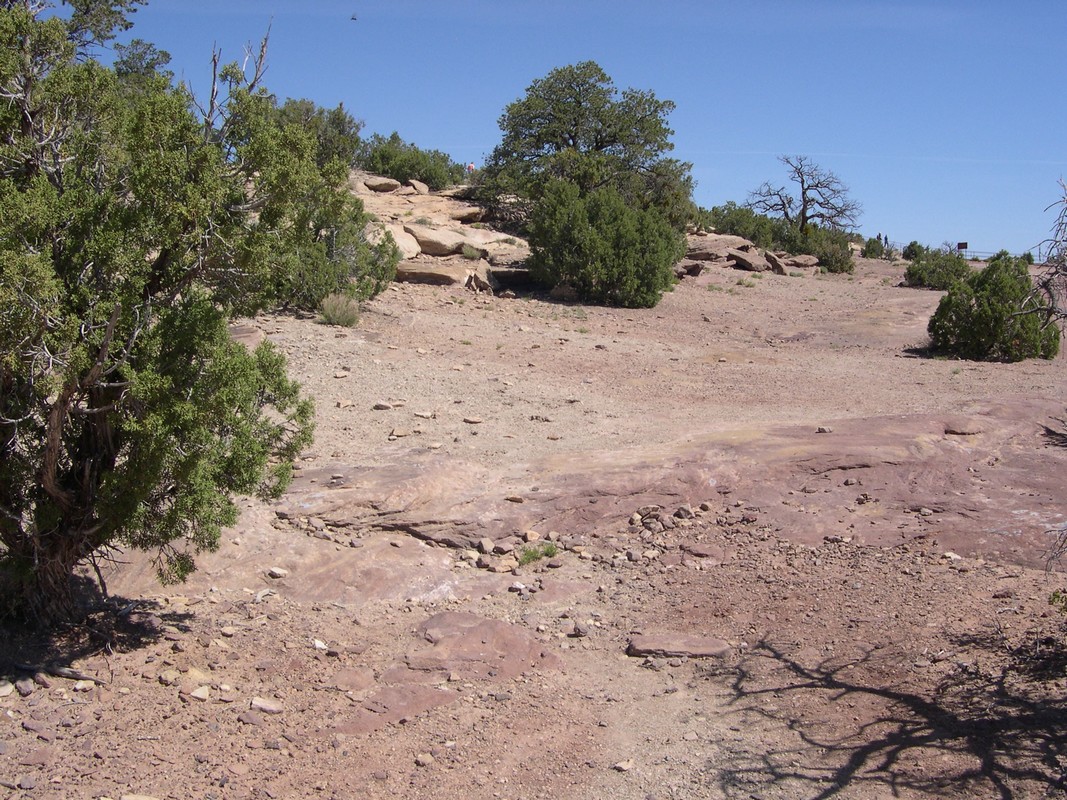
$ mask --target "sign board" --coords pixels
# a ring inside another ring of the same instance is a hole
[[[957,242],[957,251],[963,251],[969,249],[969,245],[968,242]]]

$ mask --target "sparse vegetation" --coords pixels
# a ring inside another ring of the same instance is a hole
[[[518,560],[519,566],[525,566],[545,558],[552,558],[559,554],[559,548],[554,542],[542,542],[537,544],[523,548],[519,555]]]
[[[483,258],[483,252],[476,247],[465,243],[462,247],[461,253],[463,257],[469,260],[477,260]]]
[[[359,304],[354,298],[343,294],[331,294],[324,298],[320,307],[320,313],[325,324],[347,327],[354,327],[358,322],[360,314]]]

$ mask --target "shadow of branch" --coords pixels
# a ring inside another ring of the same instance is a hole
[[[746,653],[731,682],[732,706],[745,723],[744,730],[768,732],[754,737],[757,747],[739,748],[710,766],[725,796],[760,796],[761,790],[820,800],[866,784],[875,796],[925,795],[950,797],[971,796],[1014,798],[1067,788],[1067,704],[1060,695],[1032,682],[1016,662],[1026,656],[1021,651],[994,673],[960,661],[941,679],[919,687],[897,669],[891,672],[878,650],[865,648],[857,658],[830,658],[814,664],[788,653],[786,648],[764,640]],[[770,751],[757,749],[760,740],[787,744]],[[997,647],[991,639],[971,646]]]

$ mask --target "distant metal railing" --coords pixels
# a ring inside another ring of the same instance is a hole
[[[987,260],[996,254],[997,251],[982,251],[970,249],[965,249],[958,251],[965,259],[974,261],[981,260]],[[1028,251],[1033,255],[1035,263],[1043,263],[1044,253],[1044,249],[1041,245]],[[901,253],[908,243],[904,243],[891,241],[890,246],[897,254]],[[1010,254],[1016,257],[1021,257],[1026,254],[1023,252]]]

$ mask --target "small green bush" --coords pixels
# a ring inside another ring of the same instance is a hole
[[[912,287],[940,290],[947,290],[960,281],[965,280],[973,273],[967,261],[954,251],[945,249],[937,250],[930,250],[923,248],[911,261],[905,272],[905,284]]]
[[[483,253],[480,249],[469,244],[463,244],[462,249],[462,256],[469,260],[477,260],[483,257]]]
[[[913,240],[909,244],[904,247],[901,254],[903,259],[910,261],[914,261],[927,251],[926,247]]]
[[[584,198],[577,184],[555,180],[547,188],[531,217],[529,240],[531,249],[530,266],[531,276],[539,283],[550,288],[565,284],[573,288],[580,300],[624,307],[652,307],[658,303],[664,291],[674,283],[673,266],[684,254],[685,240],[657,211],[635,209],[628,206],[618,191],[609,187],[596,190]]]
[[[524,566],[534,562],[543,558],[552,558],[559,554],[559,548],[555,543],[549,542],[545,542],[540,544],[525,548],[520,553],[518,559],[519,566]]]
[[[360,313],[358,301],[351,297],[343,294],[330,294],[323,299],[320,308],[320,313],[324,323],[332,325],[337,325],[345,327],[354,327],[358,322]]]
[[[1050,359],[1058,354],[1061,334],[1057,326],[1049,322],[1042,306],[1032,294],[1033,286],[1025,260],[1009,257],[1000,257],[981,270],[956,283],[941,301],[928,327],[934,349],[971,360],[1018,361],[1036,357]]]
[[[886,254],[886,250],[881,237],[869,237],[866,241],[861,252],[862,258],[879,259],[884,258]]]

